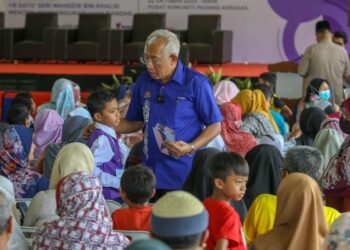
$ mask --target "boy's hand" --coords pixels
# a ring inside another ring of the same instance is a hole
[[[95,123],[92,123],[88,125],[83,128],[83,132],[82,136],[84,139],[88,139],[90,136],[92,132],[95,128]]]

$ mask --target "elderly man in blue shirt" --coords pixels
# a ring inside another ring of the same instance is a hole
[[[196,150],[204,146],[220,133],[222,117],[214,98],[211,83],[205,76],[183,65],[178,58],[180,47],[180,42],[175,34],[166,30],[156,30],[149,35],[145,44],[144,54],[141,60],[147,67],[147,71],[143,72],[138,78],[134,89],[126,118],[121,120],[120,125],[115,129],[119,133],[131,133],[144,128],[143,162],[154,171],[157,179],[157,187],[158,193],[164,193],[164,191],[181,189],[185,180],[191,169],[193,154]]]

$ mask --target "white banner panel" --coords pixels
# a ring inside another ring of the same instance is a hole
[[[312,0],[306,2],[302,0],[170,0],[38,0],[4,0],[3,8],[6,15],[5,22],[6,27],[22,27],[24,23],[24,15],[28,12],[59,12],[59,26],[64,27],[76,27],[78,19],[78,14],[87,12],[102,13],[110,13],[112,17],[112,27],[128,28],[132,26],[132,14],[139,12],[161,12],[167,14],[167,29],[186,29],[188,14],[222,14],[222,30],[233,30],[233,62],[240,63],[246,62],[253,63],[271,63],[289,60],[298,60],[307,46],[315,42],[314,28],[317,21],[323,19],[329,20],[334,30],[342,30],[350,34],[347,24],[347,0],[326,0],[322,1]]]

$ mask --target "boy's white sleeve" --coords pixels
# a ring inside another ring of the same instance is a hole
[[[121,161],[123,165],[124,167],[125,165],[125,164],[130,152],[130,148],[126,145],[122,139],[120,139],[122,138],[118,139],[119,148]]]
[[[97,167],[95,167],[93,173],[93,175],[98,178],[99,178],[100,182],[103,187],[110,187],[114,188],[119,189],[120,185],[120,178],[104,172],[99,168]]]
[[[94,141],[91,147],[91,150],[93,154],[95,163],[95,166],[97,166],[103,163],[108,162],[113,158],[114,154],[113,150],[110,144],[108,139],[105,135],[101,135]]]

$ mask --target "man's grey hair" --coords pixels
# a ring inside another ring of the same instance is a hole
[[[7,199],[4,193],[0,191],[0,235],[5,231],[9,220],[12,215],[11,210],[11,201]]]
[[[167,42],[166,43],[164,48],[164,52],[168,54],[166,55],[175,55],[178,57],[180,49],[180,43],[178,37],[173,33],[167,30],[163,29],[153,31],[148,37],[145,43],[145,48],[154,42],[159,38],[165,38]]]
[[[319,181],[323,173],[323,166],[324,162],[323,157],[321,153],[318,149],[308,146],[295,146],[287,151],[283,164],[283,167],[289,174],[294,173],[303,173],[308,175],[314,179],[314,180]]]

